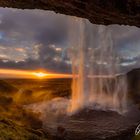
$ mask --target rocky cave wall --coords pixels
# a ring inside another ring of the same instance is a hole
[[[97,24],[102,24],[106,25],[113,24],[121,24],[135,26],[140,27],[140,0],[0,0],[0,7],[9,7],[23,9],[38,9],[51,10],[56,12],[57,13],[58,13],[75,16],[89,19],[92,23]]]
[[[127,73],[128,88],[128,93],[130,94],[134,101],[140,105],[140,68],[136,68],[138,69],[134,69]]]

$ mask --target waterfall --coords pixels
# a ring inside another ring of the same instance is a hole
[[[85,107],[89,107],[93,109],[110,110],[116,111],[122,113],[126,111],[127,105],[127,96],[126,98],[127,90],[127,85],[126,76],[120,73],[120,67],[119,58],[113,46],[113,42],[112,35],[110,28],[107,26],[98,25],[94,25],[90,23],[86,19],[74,18],[70,21],[70,29],[69,33],[70,39],[70,51],[69,53],[72,64],[73,79],[72,88],[72,95],[71,104],[68,109],[69,112],[72,113],[84,108]]]

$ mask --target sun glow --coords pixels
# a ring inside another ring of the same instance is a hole
[[[40,78],[46,77],[48,75],[46,73],[40,72],[37,72],[33,73],[34,75]]]
[[[44,71],[43,72],[41,71],[35,71],[25,70],[9,69],[0,69],[0,78],[22,78],[31,79],[29,78],[38,79],[36,78],[40,79],[53,78],[72,78],[72,75],[70,74],[54,73],[52,73]]]

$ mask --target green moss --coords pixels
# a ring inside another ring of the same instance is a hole
[[[26,105],[43,101],[51,100],[52,98],[59,97],[67,97],[70,95],[71,91],[70,86],[71,88],[71,80],[60,79],[54,80],[56,81],[50,80],[35,80],[29,79],[31,80],[19,79],[7,79],[5,80],[0,80],[0,140],[45,140],[49,137],[51,138],[50,134],[42,130],[42,122],[40,119],[40,113],[35,113],[30,110],[26,109]]]
[[[0,139],[5,140],[48,140],[43,136],[44,135],[38,132],[38,131],[25,128],[18,125],[12,121],[8,119],[6,119],[0,118]]]
[[[140,134],[136,136],[132,139],[135,140],[140,140]]]

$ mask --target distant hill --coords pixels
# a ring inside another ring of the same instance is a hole
[[[19,90],[17,88],[7,82],[3,80],[0,80],[0,93],[4,93],[9,94],[15,93]]]

